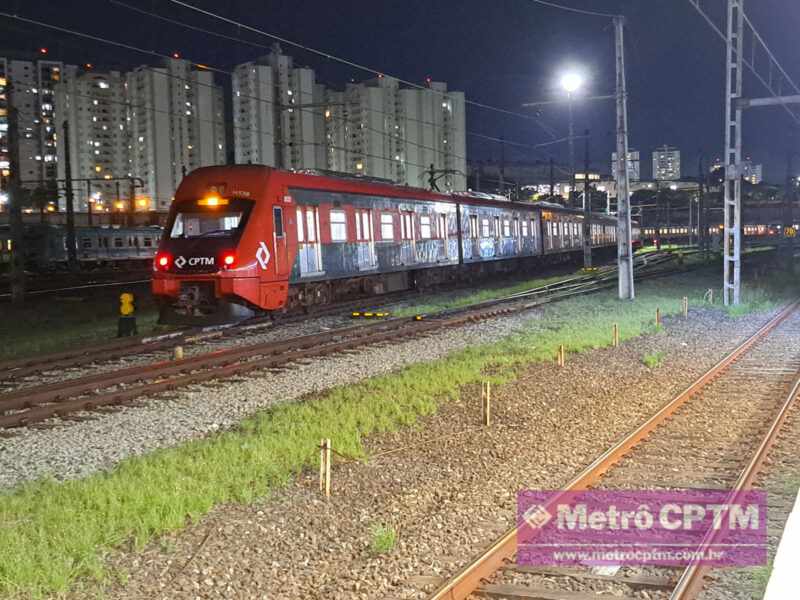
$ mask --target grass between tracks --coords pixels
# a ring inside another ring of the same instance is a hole
[[[15,306],[8,303],[0,304],[0,341],[0,361],[36,355],[57,352],[83,344],[114,340],[116,335],[119,304],[118,293],[101,292],[91,297],[30,297],[23,306]],[[137,300],[137,326],[140,334],[149,334],[155,330],[158,313],[145,289],[140,286],[135,289]]]
[[[371,378],[355,385],[337,388],[299,402],[279,405],[246,420],[239,429],[124,461],[111,472],[69,482],[39,481],[0,494],[0,597],[36,597],[69,589],[78,581],[91,588],[93,580],[105,577],[103,557],[109,550],[131,540],[139,547],[165,532],[178,529],[208,513],[215,505],[226,502],[249,502],[290,481],[300,470],[317,466],[319,438],[330,437],[337,452],[364,457],[363,437],[413,424],[421,417],[435,412],[438,405],[458,396],[461,386],[489,378],[496,383],[510,382],[530,362],[552,360],[560,343],[573,353],[610,344],[612,323],[619,323],[622,340],[653,332],[656,306],[667,316],[681,311],[681,296],[689,296],[691,306],[699,306],[710,274],[694,274],[641,283],[635,303],[619,302],[611,292],[570,299],[544,308],[544,318],[531,321],[529,330],[498,342],[470,348],[435,362],[413,365],[391,374]],[[775,303],[787,293],[785,289],[770,296]]]

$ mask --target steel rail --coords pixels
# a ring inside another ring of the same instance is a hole
[[[690,399],[723,373],[739,358],[764,338],[793,313],[800,305],[800,301],[794,301],[785,307],[775,316],[691,384],[681,393],[666,404],[644,423],[624,437],[587,467],[565,486],[565,491],[577,491],[585,489],[594,484],[612,467]],[[464,600],[478,588],[483,581],[502,568],[516,554],[518,527],[513,527],[507,531],[457,574],[444,583],[430,596],[428,600]],[[561,495],[557,495],[547,504],[551,507]],[[692,577],[692,586],[696,585]],[[688,595],[681,600],[688,600]]]
[[[800,394],[800,376],[798,374],[790,391],[753,457],[743,470],[725,504],[732,504],[753,484],[778,436],[790,410]],[[695,562],[685,568],[669,600],[692,600],[702,591],[704,579],[710,568],[710,566]],[[699,552],[703,553],[713,544],[720,534],[719,530],[711,529],[699,548]]]
[[[425,333],[524,310],[574,296],[602,291],[613,284],[607,279],[597,278],[585,284],[575,285],[568,279],[560,288],[556,283],[546,286],[548,294],[519,305],[508,305],[513,300],[520,301],[526,298],[502,298],[443,312],[421,322],[414,317],[403,317],[343,328],[283,340],[223,349],[175,361],[163,361],[36,386],[18,389],[0,396],[0,428],[23,426],[55,416],[64,416],[73,412],[102,406],[128,403],[139,397],[175,389],[182,386],[224,378],[256,369],[281,367],[302,358],[327,355],[334,352]],[[121,385],[126,386],[123,390],[105,391]],[[659,276],[672,273],[661,271],[648,276]]]

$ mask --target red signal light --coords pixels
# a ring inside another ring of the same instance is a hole
[[[155,270],[166,271],[170,268],[172,261],[172,257],[169,253],[165,252],[160,252],[155,255],[154,261],[154,266]]]
[[[223,268],[232,268],[236,263],[236,256],[235,252],[230,251],[226,252],[222,256],[222,261]]]

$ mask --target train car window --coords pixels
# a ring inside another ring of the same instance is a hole
[[[316,218],[317,212],[316,208],[312,207],[308,207],[306,210],[306,237],[309,242],[317,242],[317,220]]]
[[[149,237],[144,237],[143,240],[143,247],[152,247],[152,239]]]
[[[494,237],[499,239],[500,235],[500,217],[495,217],[494,220]]]
[[[93,247],[92,240],[89,238],[82,238],[82,248],[86,249],[90,249]]]
[[[514,218],[513,223],[513,233],[515,238],[518,238],[520,234],[519,219],[520,218]]]
[[[490,226],[488,218],[483,218],[481,222],[481,237],[486,238],[490,237]]]
[[[474,239],[479,237],[478,220],[478,215],[469,215],[470,227],[470,237]]]
[[[236,237],[241,233],[254,204],[253,200],[243,199],[217,199],[212,203],[208,199],[186,200],[179,202],[173,221],[168,226],[171,238],[228,237]]]
[[[394,240],[394,220],[392,214],[382,213],[381,216],[381,240]]]
[[[304,237],[304,230],[303,223],[304,221],[302,209],[298,207],[296,212],[297,214],[297,242],[304,242],[305,238]]]
[[[439,214],[439,235],[442,239],[446,239],[449,233],[448,229],[447,216],[446,214]]]
[[[372,229],[371,212],[368,210],[356,210],[356,237],[358,241],[372,241]]]
[[[284,238],[284,225],[282,215],[283,209],[280,207],[273,207],[273,227],[276,238]]]
[[[414,214],[413,212],[405,212],[401,214],[401,238],[405,240],[413,240],[415,237]]]
[[[122,248],[124,245],[123,239],[116,236],[113,240],[114,247],[117,248]]]
[[[528,220],[524,219],[523,219],[521,223],[522,238],[523,237],[528,237],[529,235]]]
[[[431,223],[431,219],[430,215],[420,215],[420,235],[421,239],[430,239],[432,236]],[[470,219],[478,217],[471,216]]]
[[[509,220],[504,218],[503,223],[503,237],[507,237],[505,238],[511,237],[511,225]]]
[[[344,242],[347,238],[346,215],[344,211],[340,210],[331,210],[330,215],[330,222],[331,238],[333,242]]]

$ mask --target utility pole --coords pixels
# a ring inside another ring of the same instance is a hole
[[[590,156],[589,151],[589,129],[584,132],[585,139],[584,186],[583,211],[583,250],[584,268],[588,269],[592,267],[591,212],[592,205],[589,181]]]
[[[568,206],[572,206],[575,192],[575,160],[574,137],[574,125],[573,102],[573,95],[570,91],[568,94],[568,118],[569,124],[568,139],[569,153],[570,175],[570,191],[568,195]]]
[[[10,285],[12,304],[23,304],[25,297],[26,285],[24,251],[24,225],[22,219],[22,189],[19,183],[19,155],[17,111],[13,103],[9,103],[8,115],[9,119],[8,139],[10,159],[9,163],[10,173],[8,180],[10,230],[12,246],[11,260]],[[9,98],[13,101],[13,87],[9,86]]]
[[[128,226],[134,226],[135,196],[135,181],[132,177],[129,181],[129,196],[128,219]]]
[[[705,195],[705,189],[706,175],[704,171],[703,158],[701,154],[698,163],[698,233],[698,242],[700,250],[702,250],[704,256],[704,260],[708,260],[709,256],[708,229],[708,220],[707,205]]]
[[[505,148],[504,135],[501,135],[500,139],[501,151],[501,155],[499,167],[499,186],[501,195],[505,195]]]
[[[786,268],[790,272],[794,272],[794,236],[785,235],[788,229],[794,226],[793,210],[796,194],[796,190],[795,179],[793,173],[794,169],[793,165],[794,153],[791,149],[787,155],[787,170],[782,217],[784,234],[783,239],[783,257]]]
[[[74,214],[74,195],[71,168],[71,153],[69,127],[69,122],[65,120],[63,124],[65,159],[64,165],[65,171],[66,203],[66,232],[67,254],[69,269],[73,271],[78,269]]]
[[[89,227],[93,226],[92,209],[92,198],[91,181],[87,181],[87,223]]]
[[[618,205],[617,216],[618,271],[618,288],[619,298],[631,300],[635,298],[633,271],[633,259],[629,185],[627,164],[628,148],[627,119],[627,98],[624,55],[624,16],[614,16],[616,67],[617,157],[616,176]]]
[[[725,170],[723,185],[724,189],[724,275],[723,297],[725,306],[740,304],[741,248],[741,197],[742,107],[739,101],[742,97],[743,85],[744,17],[744,0],[728,0],[727,7],[725,114],[725,146],[723,163]]]

